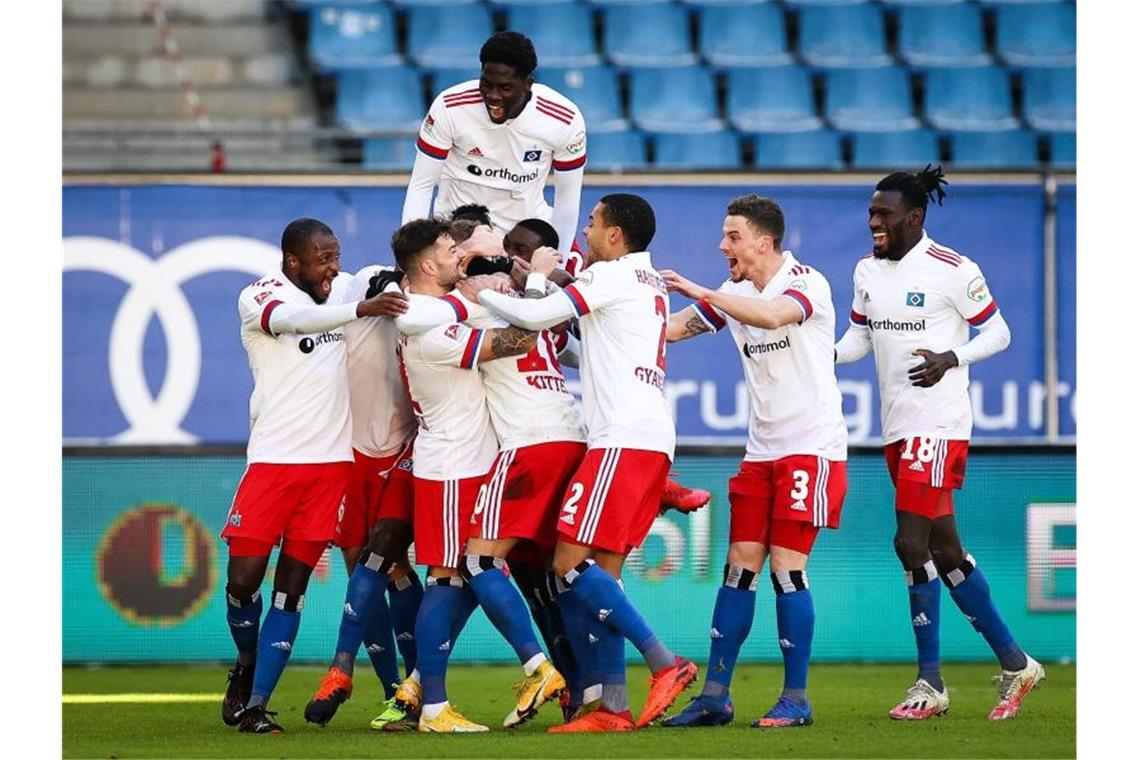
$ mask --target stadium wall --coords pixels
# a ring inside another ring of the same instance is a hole
[[[233,648],[224,619],[225,551],[218,537],[246,462],[239,451],[200,450],[158,455],[122,450],[66,451],[63,463],[63,657],[65,662],[225,661]],[[966,484],[956,499],[961,534],[989,580],[995,600],[1021,644],[1041,660],[1076,658],[1075,452],[1071,447],[977,448],[971,453]],[[812,655],[816,661],[911,661],[913,648],[906,593],[892,547],[894,524],[892,492],[881,453],[865,449],[853,453],[849,466],[849,491],[840,529],[822,533],[808,569],[818,617]],[[643,550],[631,557],[625,578],[629,593],[663,640],[678,652],[700,660],[707,656],[709,623],[727,546],[727,479],[735,472],[740,455],[679,455],[675,469],[684,482],[715,494],[710,507],[686,517],[672,513],[657,520]],[[316,572],[305,601],[304,623],[292,654],[295,660],[326,661],[334,646],[346,579],[340,555],[327,552]],[[944,601],[942,648],[947,660],[990,660],[992,654],[947,597]],[[482,614],[476,614],[453,654],[453,661],[511,661],[514,655]],[[754,629],[741,655],[747,661],[779,660],[770,584],[761,581]]]

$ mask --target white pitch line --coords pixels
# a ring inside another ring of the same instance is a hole
[[[108,693],[106,694],[63,694],[62,698],[63,704],[112,704],[117,703],[140,704],[178,703],[211,702],[221,700],[223,694],[199,693]]]

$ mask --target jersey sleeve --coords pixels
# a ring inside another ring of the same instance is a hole
[[[465,369],[476,369],[480,350],[485,334],[484,330],[474,328],[458,323],[437,326],[419,337],[421,357],[430,364],[457,367]]]
[[[622,299],[624,291],[628,291],[628,284],[621,282],[620,273],[604,265],[597,264],[580,273],[576,281],[562,290],[563,295],[568,298],[577,317],[583,317],[593,311],[602,309]]]
[[[420,153],[434,159],[441,160],[447,157],[453,141],[452,129],[443,97],[441,94],[433,102],[427,115],[421,125],[416,143],[416,147]]]
[[[273,284],[264,280],[253,284],[244,289],[239,296],[238,307],[242,325],[242,330],[252,332],[259,331],[272,337],[277,337],[270,329],[270,318],[274,310],[285,302]]]
[[[868,323],[867,316],[867,308],[865,302],[865,290],[862,284],[862,274],[857,264],[853,276],[853,297],[850,317],[850,321],[852,325],[860,327],[867,327]]]
[[[693,304],[692,307],[696,313],[708,326],[713,332],[718,332],[726,326],[726,313],[714,306],[706,300],[702,299]],[[730,282],[726,281],[718,288],[718,292],[731,294]]]
[[[830,288],[825,278],[817,270],[811,269],[794,277],[785,288],[781,295],[792,299],[800,308],[802,312],[801,324],[808,321],[817,310],[819,306],[830,302],[831,298]]]
[[[984,324],[998,312],[998,307],[990,292],[982,272],[976,263],[964,257],[959,269],[956,286],[950,296],[955,310],[974,327],[979,327]]]
[[[552,156],[552,168],[556,171],[560,172],[576,170],[585,166],[587,159],[587,140],[584,119],[580,111],[576,109],[569,128],[564,132],[564,137],[556,147]]]

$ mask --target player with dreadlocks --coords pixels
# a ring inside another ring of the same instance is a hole
[[[998,705],[988,714],[991,721],[1015,717],[1028,693],[1046,676],[1041,665],[1020,648],[996,608],[987,583],[975,559],[961,546],[954,515],[953,491],[963,485],[972,423],[968,366],[1000,352],[1010,344],[1010,332],[976,262],[930,239],[924,227],[929,199],[942,205],[946,183],[940,166],[920,172],[894,172],[879,181],[868,208],[873,251],[856,264],[850,327],[836,346],[837,363],[853,362],[874,351],[882,404],[882,432],[888,469],[896,490],[895,552],[903,565],[918,656],[918,679],[889,715],[896,720],[924,720],[949,710],[949,693],[940,672],[939,611],[943,583],[961,611],[992,648],[1001,665]]]

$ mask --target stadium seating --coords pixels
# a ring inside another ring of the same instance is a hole
[[[882,12],[876,4],[858,4],[833,7],[813,6],[805,7],[800,14],[800,54],[805,62],[815,67],[826,68],[886,66],[893,62],[886,49],[886,38]]]
[[[385,129],[416,132],[425,114],[420,77],[413,69],[404,66],[374,70],[353,70],[342,72],[337,79],[336,120],[339,125],[347,128],[364,130]]]
[[[712,73],[699,65],[686,67],[637,69],[631,72],[630,116],[635,126],[645,131],[667,133],[715,132],[723,128],[723,122],[717,115],[716,91]]]
[[[1062,68],[1060,69],[1029,69],[1023,73],[1024,91],[1024,114],[1026,122],[1034,128],[1043,131],[1076,131],[1076,68]]]
[[[840,140],[839,135],[831,130],[821,129],[816,131],[779,134],[758,134],[755,139],[755,168],[764,170],[791,169],[837,170],[843,168]]]
[[[540,64],[537,79],[567,96],[579,107],[585,119],[591,136],[596,133],[626,129],[630,124],[623,114],[617,75],[609,66],[551,68]]]
[[[882,3],[889,8],[924,7],[933,7],[960,4],[966,0],[881,0]]]
[[[431,96],[433,100],[441,92],[449,87],[466,81],[479,79],[481,73],[477,63],[469,64],[453,68],[437,68],[428,72],[431,88]]]
[[[917,128],[920,121],[913,115],[914,109],[908,73],[901,67],[835,70],[828,73],[825,114],[832,126],[846,131],[901,130]]]
[[[691,49],[687,11],[683,6],[661,2],[642,5],[607,5],[604,9],[603,51],[611,62],[621,67],[680,66],[695,64],[698,56]]]
[[[1044,3],[1009,5],[998,9],[996,46],[999,57],[1011,66],[1070,66],[1076,64],[1076,16],[1075,5],[1067,3]]]
[[[940,154],[937,133],[924,129],[917,129],[899,132],[862,132],[853,135],[852,168],[862,169],[896,167],[914,167],[921,168],[928,164],[937,164],[940,159]]]
[[[310,58],[319,69],[330,70],[354,68],[371,68],[403,64],[403,59],[397,50],[396,29],[393,14],[389,6],[381,4],[374,5],[326,6],[313,6],[310,13]]]
[[[533,42],[543,65],[560,66],[587,66],[601,64],[601,58],[594,48],[593,20],[588,6],[575,2],[563,2],[556,4],[541,4],[525,3],[507,6],[507,27],[527,35]]]
[[[926,116],[931,125],[942,130],[966,130],[989,131],[1015,128],[1020,124],[1014,113],[1009,77],[1002,69],[995,67],[928,70],[926,76]]]
[[[951,164],[958,169],[1033,169],[1039,164],[1036,134],[1026,130],[1016,129],[990,132],[959,132],[951,135]]]
[[[363,149],[362,164],[364,168],[369,169],[391,171],[410,171],[414,163],[416,153],[415,140],[410,136],[405,138],[379,138],[367,139],[363,141]]]
[[[629,170],[646,168],[648,166],[646,140],[644,135],[634,130],[624,130],[611,132],[595,133],[591,131],[587,144],[587,167],[592,170]]]
[[[822,120],[816,115],[810,78],[806,70],[796,65],[778,67],[730,70],[728,74],[727,101],[727,118],[734,127],[745,132],[782,132],[815,130],[822,126]]]
[[[1050,135],[1051,153],[1051,160],[1054,167],[1061,169],[1075,169],[1077,155],[1076,134],[1072,132],[1066,133],[1057,133]]]
[[[970,66],[989,65],[992,60],[985,46],[982,14],[977,5],[960,2],[949,5],[912,5],[902,8],[899,18],[899,56],[912,66]]]
[[[783,0],[786,4],[793,7],[830,6],[839,6],[858,5],[867,3],[870,0]]]
[[[757,4],[727,5],[714,5],[701,9],[700,16],[699,50],[706,60],[714,66],[725,67],[782,65],[792,63],[793,57],[788,47],[783,9],[779,4],[769,2]]]
[[[408,54],[416,64],[428,68],[454,68],[473,65],[477,61],[480,48],[494,30],[488,8],[481,4],[472,3],[451,7],[445,13],[436,8],[417,5],[408,10]]]
[[[662,169],[719,170],[740,168],[742,162],[740,138],[736,133],[730,130],[698,134],[659,134],[654,137],[655,154],[654,167]]]

